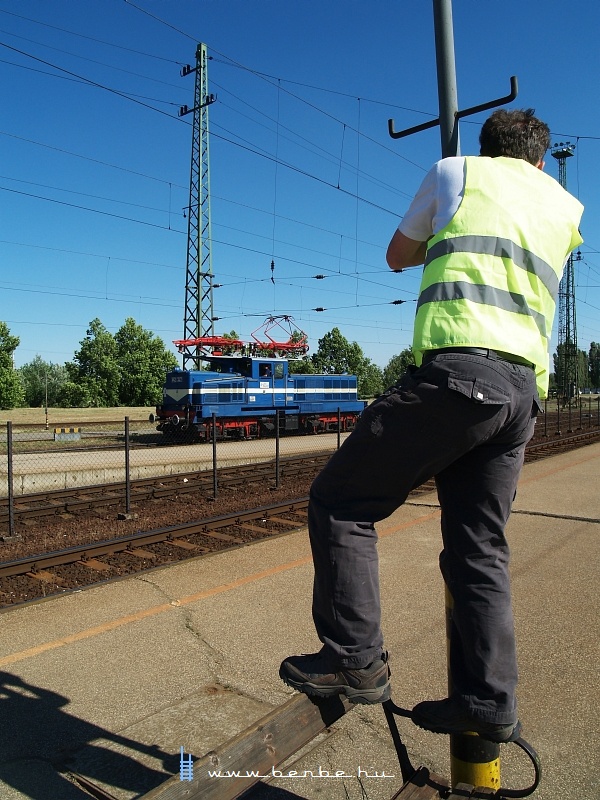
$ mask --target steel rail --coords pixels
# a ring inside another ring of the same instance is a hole
[[[125,502],[126,481],[27,494],[14,498],[14,516],[17,521],[109,505],[114,505]],[[213,493],[213,475],[211,469],[197,471],[131,480],[131,498],[133,502],[163,498],[179,494],[202,491]],[[275,461],[270,461],[223,467],[218,470],[218,484],[223,488],[255,482],[262,482],[274,474]],[[322,453],[309,456],[297,456],[280,460],[280,477],[294,477],[323,466],[331,455]],[[0,503],[0,525],[8,519],[8,498],[1,498]]]
[[[600,429],[596,428],[579,433],[555,438],[546,438],[542,441],[536,440],[529,443],[526,448],[525,455],[526,460],[534,460],[535,458],[542,457],[550,451],[553,453],[558,450],[566,451],[576,449],[596,441],[600,439]]]
[[[32,572],[37,572],[53,567],[71,564],[121,552],[130,551],[143,546],[170,541],[196,534],[208,535],[222,528],[260,520],[268,520],[281,514],[305,510],[308,505],[308,497],[304,497],[282,503],[273,504],[245,511],[216,516],[179,525],[165,527],[142,533],[137,533],[115,539],[71,547],[59,551],[31,556],[8,562],[0,563],[0,578],[22,575]],[[302,527],[307,523],[299,520],[298,527]],[[269,532],[265,527],[265,534]]]

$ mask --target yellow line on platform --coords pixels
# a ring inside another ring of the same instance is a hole
[[[267,577],[305,565],[312,561],[311,555],[246,576],[237,580],[208,589],[165,603],[118,618],[70,635],[65,636],[0,658],[0,668],[28,659],[52,650],[97,636],[131,623],[137,622],[156,615],[253,583]],[[545,470],[540,474],[521,479],[521,483],[530,483],[565,470],[567,468],[579,465],[597,459],[599,455],[591,455],[586,458],[582,458],[549,470]],[[401,524],[385,528],[379,531],[379,539],[416,525],[426,522],[438,516],[440,512],[436,511]]]
[[[0,658],[0,668],[28,659],[52,650],[97,636],[131,623],[137,622],[150,617],[256,582],[270,576],[308,564],[312,561],[311,555],[249,575],[228,583],[213,587],[173,601],[148,608],[54,640]],[[402,524],[386,528],[379,532],[379,538],[387,536],[432,519],[440,513],[436,511]]]

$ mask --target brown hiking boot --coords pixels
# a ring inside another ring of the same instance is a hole
[[[320,651],[319,653],[288,657],[281,664],[279,674],[282,680],[291,687],[306,694],[319,697],[327,697],[340,694],[346,695],[351,702],[361,704],[373,704],[382,703],[390,698],[391,690],[389,679],[390,675],[387,652],[381,655],[365,668],[353,668],[334,664],[327,655]]]

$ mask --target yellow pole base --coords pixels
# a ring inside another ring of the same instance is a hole
[[[501,787],[500,772],[499,744],[483,739],[475,734],[451,735],[450,740],[451,785],[455,786],[460,783],[465,783],[477,787],[491,788],[496,790]]]
[[[466,734],[450,735],[451,787],[463,783],[478,787],[497,789],[501,787],[500,776],[500,748],[499,744],[483,739],[476,734]],[[453,599],[447,586],[445,586],[445,601],[447,648],[448,680],[449,694],[452,690],[452,677],[450,673],[450,645],[452,622]]]

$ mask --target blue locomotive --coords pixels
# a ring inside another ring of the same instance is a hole
[[[306,337],[291,338],[287,342],[259,341],[249,345],[238,340],[221,337],[203,337],[198,339],[175,341],[179,349],[196,347],[195,359],[208,363],[207,369],[175,369],[167,373],[162,403],[150,417],[151,422],[157,422],[157,429],[170,436],[187,436],[199,441],[211,440],[214,419],[218,439],[254,439],[274,435],[278,417],[280,433],[302,434],[336,431],[339,424],[342,431],[352,430],[367,402],[358,399],[356,375],[290,374],[288,362],[280,353],[302,353],[307,351]]]

